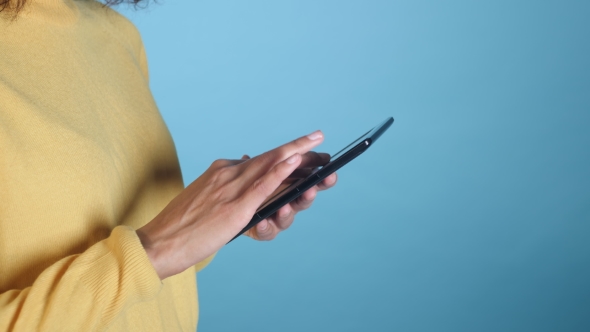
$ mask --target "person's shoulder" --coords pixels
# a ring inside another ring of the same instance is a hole
[[[86,17],[92,25],[100,26],[115,39],[118,40],[127,46],[131,54],[137,58],[137,61],[146,79],[149,79],[147,59],[143,42],[139,31],[135,25],[126,17],[114,9],[100,2],[93,0],[78,0],[80,10]]]
[[[113,8],[106,6],[102,3],[95,0],[84,0],[78,2],[80,10],[91,19],[99,21],[109,30],[120,37],[124,38],[137,50],[142,47],[142,43],[140,33],[136,26],[126,17]]]

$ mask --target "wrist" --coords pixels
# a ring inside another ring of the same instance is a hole
[[[169,276],[165,271],[165,269],[160,262],[162,262],[161,257],[162,256],[154,245],[154,242],[150,238],[143,228],[141,228],[135,231],[154,269],[162,281]]]

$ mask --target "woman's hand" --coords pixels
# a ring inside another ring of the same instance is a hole
[[[151,262],[161,279],[177,274],[203,260],[217,251],[245,227],[258,208],[298,167],[302,161],[302,156],[318,145],[323,141],[323,134],[319,131],[300,138],[254,158],[246,160],[217,160],[197,179],[186,188],[176,197],[151,221],[136,231]]]
[[[311,206],[316,196],[318,191],[326,190],[334,186],[337,180],[337,176],[335,172],[327,177],[321,182],[306,191],[294,201],[282,207],[270,217],[261,221],[254,227],[243,234],[260,241],[266,241],[274,239],[280,232],[287,229],[293,222],[297,213],[306,209]],[[308,176],[314,168],[327,164],[330,160],[330,155],[325,153],[308,152],[302,156],[302,161],[299,166],[279,187],[274,193],[278,193],[295,181]],[[250,159],[246,154],[242,159]]]

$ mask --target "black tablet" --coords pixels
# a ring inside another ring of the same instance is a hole
[[[321,181],[329,175],[333,173],[364,152],[390,127],[394,120],[391,116],[389,118],[370,130],[337,153],[331,157],[330,162],[324,166],[316,169],[308,176],[295,182],[268,200],[259,208],[254,216],[251,220],[230,242],[254,226],[261,221],[270,216],[286,204],[294,200],[306,191]]]

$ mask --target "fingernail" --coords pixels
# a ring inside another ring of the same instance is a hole
[[[310,140],[316,140],[322,137],[323,135],[320,130],[319,130],[312,133],[307,136]]]
[[[258,227],[260,231],[264,231],[266,230],[268,226],[268,222],[264,220],[263,221],[259,223]]]
[[[295,154],[293,155],[286,160],[286,161],[288,164],[292,164],[296,162],[298,157],[298,154]]]

